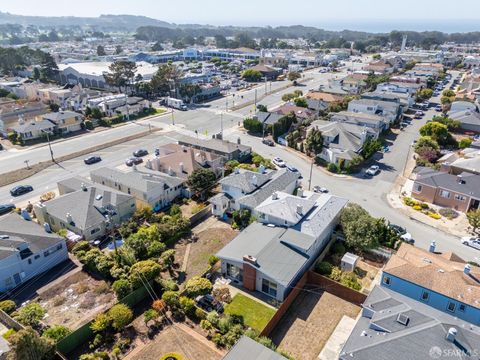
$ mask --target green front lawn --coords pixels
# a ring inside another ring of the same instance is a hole
[[[252,299],[241,294],[235,295],[230,304],[226,305],[225,309],[225,313],[238,315],[243,317],[245,325],[249,326],[259,332],[261,332],[265,327],[274,315],[276,311],[275,310],[260,303]]]

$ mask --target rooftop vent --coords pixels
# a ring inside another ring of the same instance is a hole
[[[396,321],[401,324],[405,326],[407,326],[409,322],[409,317],[406,315],[402,313],[398,314]]]
[[[100,200],[104,197],[102,195],[98,195],[94,198],[98,201]]]
[[[447,341],[454,342],[456,338],[457,333],[457,329],[453,327],[449,329],[446,337]]]
[[[272,200],[277,200],[278,198],[278,194],[275,192],[273,192],[272,195]]]
[[[464,273],[467,275],[469,275],[471,270],[471,266],[468,264],[467,263],[464,267]]]

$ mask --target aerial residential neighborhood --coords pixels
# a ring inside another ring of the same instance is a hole
[[[211,3],[204,1],[91,1],[77,2],[24,0],[0,5],[0,360],[379,360],[480,359],[480,36],[477,28],[480,5],[470,0],[405,2],[396,4],[348,0],[340,3],[324,2],[252,1]]]

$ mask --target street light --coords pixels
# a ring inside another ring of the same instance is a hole
[[[171,116],[172,118],[172,125],[175,125],[174,113],[174,109],[172,108]]]

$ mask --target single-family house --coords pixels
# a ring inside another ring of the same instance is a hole
[[[186,179],[194,170],[203,168],[211,170],[216,173],[217,176],[220,176],[223,170],[224,158],[209,151],[201,150],[186,146],[172,143],[161,146],[158,149],[158,155],[147,160],[145,166],[149,169],[165,173],[171,176]]]
[[[449,112],[448,116],[452,119],[460,122],[460,128],[465,131],[480,133],[480,114],[477,110],[466,109],[468,110],[463,110],[452,112],[454,111]]]
[[[242,161],[248,160],[250,158],[252,151],[252,147],[244,145],[240,143],[240,139],[235,143],[225,140],[213,138],[209,139],[199,139],[188,136],[183,136],[178,139],[178,145],[190,147],[195,149],[212,153],[223,157],[225,161],[233,160]]]
[[[348,107],[348,111],[353,112],[360,112],[383,116],[385,118],[389,121],[390,124],[401,119],[402,113],[402,108],[400,104],[395,102],[378,100],[370,99],[357,99],[349,102]]]
[[[13,132],[17,134],[23,141],[38,139],[46,136],[46,134],[53,134],[55,129],[55,124],[47,120],[25,120],[22,115],[18,121],[18,125],[12,127]]]
[[[479,302],[480,294],[480,268],[469,264],[452,252],[439,254],[435,252],[435,243],[433,241],[429,251],[403,242],[396,254],[392,255],[383,270],[381,282],[381,286],[392,290],[405,296],[425,304],[440,311],[451,315],[477,326],[480,326],[480,306]]]
[[[261,166],[259,172],[255,172],[238,168],[231,174],[220,180],[221,192],[210,199],[213,215],[221,217],[228,213],[242,209],[246,209],[252,212],[258,204],[262,202],[274,192],[281,191],[289,193],[293,193],[298,184],[299,174],[291,172],[285,169],[275,170],[266,170]]]
[[[57,231],[61,229],[66,229],[82,237],[86,240],[93,240],[103,236],[118,226],[124,221],[129,219],[136,209],[134,197],[119,191],[99,184],[93,184],[86,179],[79,177],[69,178],[58,183],[58,188],[61,196],[45,202],[34,205],[34,213],[41,223],[48,223],[53,230]]]
[[[90,177],[93,182],[99,184],[104,185],[135,197],[137,209],[146,206],[151,206],[156,212],[169,205],[176,199],[184,195],[184,179],[144,168],[140,169],[136,168],[128,171],[124,171],[109,167],[104,167],[90,171]]]
[[[421,168],[417,173],[413,186],[412,193],[413,198],[440,206],[449,207],[459,211],[466,212],[480,208],[480,175],[464,172],[460,174],[456,175],[438,171],[428,168]]]
[[[324,92],[318,91],[309,91],[305,96],[309,109],[319,112],[328,110],[329,106],[333,106],[341,104],[343,100],[342,96]]]
[[[408,93],[404,93],[394,92],[386,90],[380,90],[378,89],[372,92],[363,93],[362,96],[363,99],[367,99],[378,100],[396,103],[396,104],[400,104],[402,108],[402,112],[407,111],[415,102],[415,97]]]
[[[383,116],[369,113],[362,112],[343,111],[336,113],[330,113],[330,121],[333,122],[345,123],[369,128],[373,130],[377,133],[376,138],[383,131],[388,128],[389,121],[385,118]]]
[[[245,229],[234,239],[216,254],[221,259],[221,271],[223,275],[249,290],[261,292],[279,301],[283,301],[300,278],[314,263],[321,252],[331,240],[332,233],[339,220],[340,213],[348,200],[325,194],[303,193],[298,196],[294,196],[287,193],[275,192],[256,207],[255,212],[259,217],[259,222],[254,222]]]
[[[363,74],[354,73],[354,74],[349,75],[342,79],[341,82],[341,88],[351,94],[357,94],[361,93],[365,88],[366,90],[367,85],[366,81],[369,75]]]
[[[348,360],[355,359],[360,360],[383,359],[393,360],[418,359],[445,359],[450,358],[475,360],[475,350],[480,342],[480,330],[454,314],[450,314],[433,308],[420,299],[413,299],[384,286],[375,286],[362,305],[362,312],[344,345],[339,355],[339,360]]]
[[[287,103],[272,111],[282,116],[291,115],[289,114],[294,114],[298,121],[300,123],[304,121],[308,121],[314,119],[316,115],[315,112],[307,108],[297,106],[291,103]]]
[[[307,131],[307,135],[313,129],[319,130],[323,138],[323,147],[321,152],[315,155],[329,163],[333,163],[339,165],[342,161],[345,166],[361,153],[364,144],[367,139],[378,137],[378,132],[373,129],[364,126],[333,121],[329,121],[317,120],[312,123]]]
[[[389,74],[393,73],[395,69],[394,68],[390,63],[381,60],[379,61],[372,62],[368,64],[362,68],[366,71],[371,72],[378,74]]]
[[[71,111],[62,111],[48,113],[42,116],[43,120],[47,120],[55,125],[54,131],[61,134],[65,134],[81,130],[81,126],[83,121],[83,117],[81,114]]]
[[[384,91],[391,92],[396,94],[399,93],[406,94],[415,95],[418,90],[422,88],[422,84],[411,83],[403,82],[394,82],[392,81],[390,82],[378,84],[376,90],[379,91]]]
[[[68,259],[67,247],[64,238],[51,231],[49,226],[40,225],[32,221],[27,214],[19,215],[15,213],[0,216],[0,266],[1,270],[0,281],[0,293],[8,291],[31,279],[36,276],[48,271],[55,266]]]
[[[243,335],[231,349],[227,353],[222,359],[225,360],[246,360],[244,359],[253,360],[285,360],[286,358],[274,351],[259,343],[247,336]]]
[[[451,105],[450,109],[450,113],[453,113],[466,111],[477,112],[478,108],[476,104],[468,101],[454,101]]]

